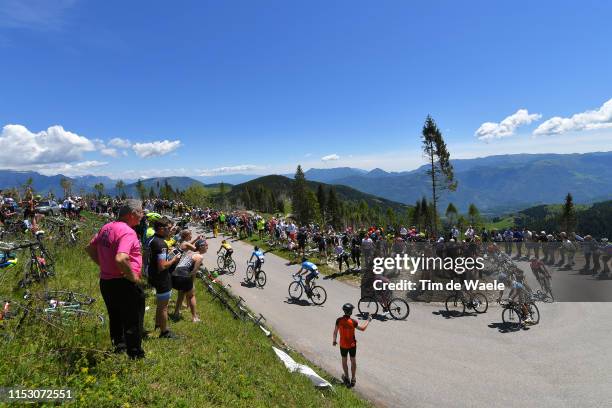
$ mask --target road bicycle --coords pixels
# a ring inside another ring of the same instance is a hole
[[[99,314],[94,313],[86,308],[95,302],[95,298],[82,294],[70,291],[54,290],[56,291],[45,291],[40,294],[34,295],[33,297],[43,301],[45,305],[41,310],[46,317],[65,318],[89,318],[97,320],[100,324],[104,324],[104,316]],[[25,299],[32,295],[26,294]]]
[[[232,256],[227,256],[224,254],[220,254],[217,258],[217,265],[221,270],[225,271],[229,274],[232,275],[235,273],[236,269],[236,263]]]
[[[488,301],[485,295],[481,293],[467,294],[462,291],[456,291],[449,295],[445,302],[446,311],[450,314],[455,314],[463,315],[466,308],[473,309],[477,314],[485,313],[488,308]]]
[[[554,301],[554,297],[550,294],[540,291],[542,290],[537,290],[536,292],[531,294],[531,300],[535,302],[540,301],[546,303],[553,303]]]
[[[262,288],[266,285],[267,279],[265,272],[261,269],[261,265],[264,261],[260,261],[258,266],[256,269],[256,262],[247,262],[246,281],[250,283],[252,280],[258,286]]]
[[[362,316],[375,315],[378,313],[379,303],[382,307],[382,310],[389,313],[394,320],[405,320],[408,316],[410,312],[410,308],[407,302],[403,298],[395,297],[387,300],[387,293],[379,293],[385,291],[376,291],[374,296],[365,296],[360,299],[358,303],[358,309]]]
[[[29,249],[30,255],[29,260],[24,265],[24,274],[22,279],[18,283],[18,287],[24,288],[34,283],[43,281],[47,278],[55,275],[53,262],[48,260],[45,256],[46,251],[40,242],[28,242],[23,244],[12,247],[10,250]]]
[[[537,325],[540,320],[540,313],[538,308],[533,301],[524,303],[517,302],[511,299],[499,302],[503,308],[502,313],[502,322],[511,329],[517,329],[523,326],[528,318],[529,318],[531,324]]]
[[[312,280],[307,288],[304,278],[300,273],[300,275],[294,274],[293,277],[294,281],[290,283],[288,289],[289,297],[293,300],[299,300],[305,292],[307,296],[315,305],[321,305],[325,303],[327,298],[327,294],[325,289],[321,286],[313,285]],[[314,279],[318,279],[318,276],[314,278]]]

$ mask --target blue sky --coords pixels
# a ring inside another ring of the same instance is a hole
[[[432,115],[441,128],[454,158],[464,158],[509,153],[612,151],[612,2],[523,1],[507,2],[475,1],[381,2],[349,1],[244,1],[194,2],[59,0],[4,0],[0,2],[0,129],[0,167],[37,170],[48,173],[99,174],[132,178],[137,176],[289,172],[300,162],[305,168],[345,166],[405,171],[421,164],[419,133],[427,113]]]

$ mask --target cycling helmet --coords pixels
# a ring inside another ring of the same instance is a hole
[[[307,260],[306,256],[305,258],[304,256],[301,261],[302,262],[306,262]]]
[[[258,245],[257,247],[256,245],[254,248],[254,251],[258,251],[259,249]]]
[[[354,309],[354,306],[350,303],[345,303],[342,307],[343,310],[346,315],[350,315]]]
[[[161,220],[162,216],[158,213],[154,212],[149,212],[146,216],[148,220],[149,221],[153,222]]]

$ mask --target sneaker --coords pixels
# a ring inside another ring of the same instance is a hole
[[[350,383],[350,387],[354,387],[356,383],[356,379],[354,378],[353,378]]]
[[[175,334],[169,330],[165,330],[167,331],[160,333],[159,338],[174,339],[178,339],[179,337]]]
[[[348,377],[343,374],[341,378],[343,383],[348,387],[349,385],[350,387],[350,383]]]

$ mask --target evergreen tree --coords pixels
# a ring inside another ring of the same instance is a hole
[[[476,204],[471,203],[469,206],[468,213],[469,218],[470,216],[470,222],[473,227],[477,226],[476,225],[477,220],[479,216],[479,211],[475,205]]]
[[[122,196],[120,197],[125,198],[125,193],[124,188],[125,190],[125,184],[122,180],[118,180],[115,185],[117,196]]]
[[[327,202],[326,211],[327,216],[330,223],[336,229],[341,227],[342,222],[340,214],[340,205],[337,196],[336,191],[334,187],[330,187],[328,194]]]
[[[567,233],[574,232],[576,225],[576,211],[573,202],[573,198],[570,192],[565,197],[565,202],[563,205],[560,217],[561,221],[561,228]]]
[[[449,203],[446,210],[445,214],[447,218],[449,225],[453,225],[454,224],[457,217],[458,212],[456,208],[453,203]]]
[[[294,179],[292,195],[292,203],[294,215],[300,224],[304,224],[308,222],[311,208],[311,203],[307,202],[307,194],[308,190],[306,184],[306,180],[300,164],[298,165]],[[315,200],[316,202],[316,195]]]
[[[136,184],[136,188],[139,198],[144,201],[146,197],[146,194],[147,192],[143,182],[139,179]]]
[[[441,191],[446,190],[455,191],[457,183],[454,179],[454,172],[452,164],[450,162],[450,156],[441,133],[432,117],[428,115],[422,130],[422,148],[430,167],[427,172],[431,179],[432,195],[432,218],[429,222],[432,229],[432,234],[436,236],[437,216],[437,205]]]
[[[319,184],[317,190],[317,200],[319,205],[320,211],[320,216],[323,223],[327,222],[326,217],[327,200],[325,192],[322,184]]]

